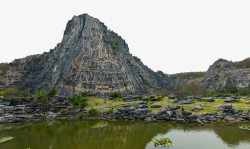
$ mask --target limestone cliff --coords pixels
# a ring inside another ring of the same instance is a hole
[[[236,83],[238,87],[248,87],[250,83],[250,59],[235,63],[225,60],[219,60],[212,65],[207,72],[185,73],[170,75],[165,74],[161,71],[155,72],[143,64],[140,59],[130,54],[128,45],[119,35],[110,30],[101,22],[97,19],[85,14],[78,16],[74,16],[67,24],[62,41],[53,49],[40,55],[33,55],[22,59],[18,59],[9,64],[5,63],[0,65],[0,87],[9,87],[14,86],[23,87],[31,91],[35,92],[41,89],[48,90],[52,88],[58,88],[60,95],[68,96],[77,93],[86,91],[99,95],[106,95],[115,91],[119,91],[125,94],[146,94],[178,90],[182,85],[191,84],[212,89],[222,89],[228,81]]]
[[[131,55],[127,44],[121,37],[112,31],[108,30],[106,26],[97,19],[85,14],[73,17],[67,24],[62,41],[53,49],[48,52],[38,55],[30,56],[23,59],[16,60],[17,65],[11,66],[11,64],[2,64],[0,67],[0,75],[1,79],[0,84],[3,87],[14,85],[24,87],[32,91],[36,91],[40,89],[44,89],[48,90],[53,87],[60,89],[60,94],[64,95],[68,95],[79,92],[87,91],[96,94],[105,94],[116,91],[131,94],[142,94],[166,88],[167,84],[166,81],[161,80],[168,80],[168,77],[159,73],[154,72],[146,66],[137,58]],[[6,67],[6,70],[1,69],[1,67]]]
[[[220,59],[210,66],[204,78],[204,86],[208,88],[218,90],[222,90],[225,86],[227,83],[231,83],[235,84],[238,88],[249,87],[250,87],[250,58],[249,58],[242,61],[236,62],[229,61],[222,59]]]

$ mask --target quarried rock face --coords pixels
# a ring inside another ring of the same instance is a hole
[[[143,64],[140,60],[130,54],[128,46],[124,40],[115,33],[107,29],[107,27],[97,19],[86,14],[73,17],[68,23],[61,43],[58,44],[57,47],[44,54],[31,56],[18,60],[20,70],[12,69],[12,67],[6,64],[9,68],[6,74],[11,77],[7,78],[5,75],[1,75],[2,78],[0,82],[2,86],[16,85],[24,87],[34,91],[41,89],[49,90],[49,88],[57,87],[62,95],[69,95],[74,93],[87,91],[96,94],[104,95],[115,91],[119,91],[123,93],[134,94],[138,94],[147,93],[154,90],[159,90],[167,86],[167,82],[162,80],[168,77],[163,74],[154,72]]]
[[[212,65],[207,72],[185,73],[171,75],[167,75],[160,71],[155,72],[143,64],[140,59],[131,55],[127,44],[121,37],[112,31],[108,30],[106,26],[97,19],[85,14],[82,15],[73,17],[67,24],[62,41],[53,49],[40,55],[33,55],[22,59],[18,59],[9,64],[5,63],[0,65],[0,88],[10,87],[15,86],[22,87],[35,92],[41,89],[48,90],[52,88],[59,88],[59,95],[68,96],[81,92],[89,92],[98,95],[107,95],[113,92],[118,91],[124,94],[146,94],[170,91],[175,91],[186,85],[193,85],[199,87],[219,90],[224,88],[227,82],[235,83],[239,87],[250,87],[250,59],[235,63],[220,59]]]
[[[205,87],[210,88],[210,89],[221,90],[225,87],[227,83],[231,83],[236,85],[239,88],[250,87],[250,66],[246,64],[248,64],[250,59],[247,59],[243,61],[233,63],[233,62],[222,59],[220,59],[217,61],[212,65],[211,65],[206,74],[204,79],[204,83]]]

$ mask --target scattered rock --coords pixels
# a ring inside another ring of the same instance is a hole
[[[161,107],[160,103],[153,103],[151,106],[151,108],[160,108]]]
[[[173,94],[171,94],[167,97],[170,99],[175,99],[177,97]]]
[[[177,105],[169,106],[169,105],[164,109],[171,111],[180,109],[181,107]]]
[[[178,102],[180,104],[190,104],[194,103],[190,100],[183,100]]]
[[[235,121],[238,120],[233,116],[228,115],[224,117],[224,120],[227,121],[232,121],[230,122]]]
[[[193,110],[196,111],[200,111],[205,109],[201,106],[199,105],[195,105],[197,106],[194,106]]]
[[[203,100],[203,101],[208,102],[215,102],[216,97],[210,97],[208,98]]]
[[[228,103],[236,102],[240,102],[240,99],[238,99],[235,97],[227,97],[227,98],[223,100],[226,102],[230,102]]]

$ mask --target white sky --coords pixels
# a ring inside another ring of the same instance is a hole
[[[160,70],[169,74],[181,72],[196,71],[205,71],[213,62],[219,58],[223,58],[235,61],[242,60],[250,56],[250,0],[66,0],[1,0],[0,5],[0,51],[1,53],[0,62],[10,62],[16,58],[20,58],[34,54],[38,54],[53,48],[61,41],[67,21],[75,15],[86,13],[101,20],[112,30],[116,32],[124,38],[130,47],[130,52],[141,59],[145,64],[154,70]]]

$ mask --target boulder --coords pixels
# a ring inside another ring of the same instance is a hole
[[[233,114],[239,112],[237,110],[233,109],[232,104],[225,104],[227,105],[220,106],[219,105],[218,110],[223,112],[226,113],[232,113]]]
[[[228,115],[224,117],[224,121],[232,121],[230,122],[235,121],[238,120],[233,116]]]
[[[183,100],[178,102],[180,104],[190,104],[194,103],[190,100]]]
[[[161,107],[160,103],[153,103],[151,106],[151,108],[160,108]]]
[[[118,109],[118,111],[124,113],[128,113],[132,111],[133,111],[135,110],[129,107],[124,107],[126,108],[122,108]]]
[[[139,108],[144,109],[149,107],[145,104],[140,104],[135,107]]]
[[[14,107],[13,113],[16,114],[25,114],[25,105],[18,105]]]
[[[204,110],[205,109],[201,106],[199,105],[195,105],[197,106],[194,106],[193,110],[196,111]]]
[[[169,106],[169,105],[164,109],[171,111],[180,109],[181,107],[177,105],[175,105]]]
[[[150,100],[153,101],[157,101],[157,98],[155,97],[151,97]]]
[[[14,106],[7,106],[5,107],[4,108],[5,112],[8,113],[12,113],[14,110]]]
[[[0,100],[0,105],[10,106],[11,103],[8,101]]]
[[[224,102],[232,103],[233,102],[240,102],[240,99],[238,99],[235,97],[226,97],[228,98],[224,99]]]
[[[5,110],[4,110],[3,106],[0,106],[0,115],[1,115],[5,114]]]
[[[210,97],[208,98],[203,100],[203,101],[208,102],[215,102],[216,97]]]
[[[171,94],[167,97],[170,99],[175,99],[177,97],[173,94]]]

